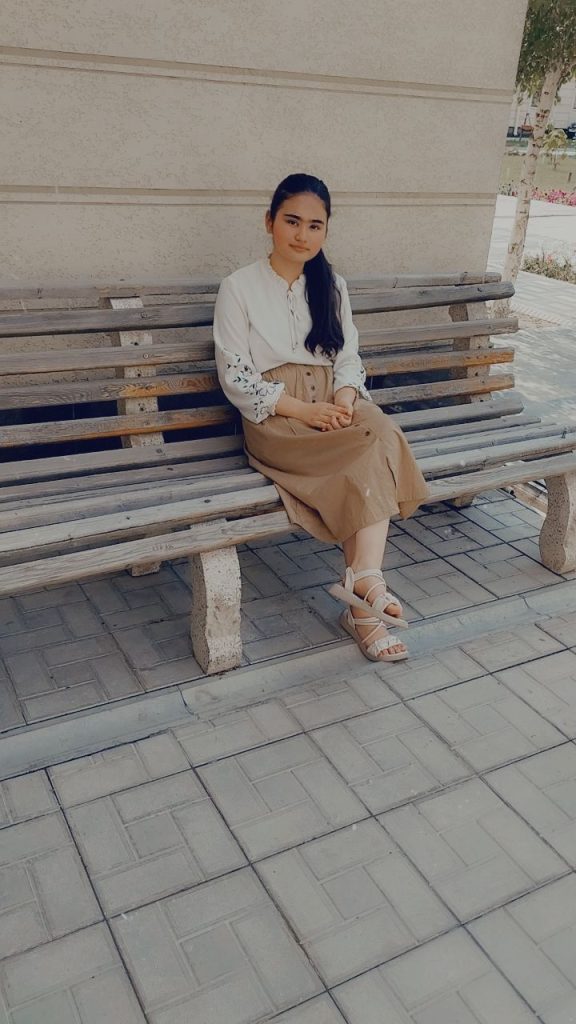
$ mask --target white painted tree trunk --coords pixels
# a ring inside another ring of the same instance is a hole
[[[523,162],[521,179],[518,189],[515,217],[502,274],[503,281],[516,281],[521,265],[523,256],[538,157],[542,146],[551,111],[563,72],[563,66],[558,66],[549,70],[545,78],[540,96],[533,134],[528,143],[528,148]],[[493,311],[497,317],[510,316],[511,299],[505,299],[494,302]]]

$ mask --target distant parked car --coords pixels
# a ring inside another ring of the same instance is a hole
[[[572,140],[576,139],[576,122],[573,122],[564,129],[565,134],[568,139]]]

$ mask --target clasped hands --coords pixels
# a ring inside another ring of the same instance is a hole
[[[334,402],[305,403],[305,422],[310,426],[322,431],[337,430],[348,426],[352,423],[355,399],[357,394],[356,389],[351,387],[344,387],[335,392]]]
[[[277,414],[286,416],[301,420],[309,426],[322,431],[342,429],[352,423],[355,399],[357,395],[356,389],[352,387],[344,387],[335,392],[333,403],[325,402],[307,402],[285,395],[281,395],[275,410]]]

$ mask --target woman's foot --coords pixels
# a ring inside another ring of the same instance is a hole
[[[369,613],[355,607],[353,617],[356,630],[360,638],[366,642],[370,637],[370,644],[377,640],[383,639],[389,635],[389,631],[384,623],[380,622],[378,628],[375,627],[375,620]],[[407,647],[402,641],[398,641],[394,646],[390,646],[385,653],[392,654],[407,654]],[[372,625],[362,623],[363,618]],[[381,655],[379,660],[389,660]],[[385,609],[391,614],[391,610]]]
[[[340,624],[354,639],[365,657],[374,662],[392,662],[405,660],[408,656],[407,648],[396,636],[388,634],[388,630],[379,619],[365,615],[361,617],[352,614],[352,609],[350,608],[341,613]]]
[[[402,606],[397,598],[388,592],[386,584],[381,571],[371,571],[352,566],[355,576],[365,572],[370,574],[354,580],[354,593],[360,597],[368,599],[370,604],[375,604],[379,597],[388,596],[388,603],[382,605],[382,610],[386,612],[389,616],[400,619],[402,618]]]
[[[362,610],[366,615],[375,616],[381,621],[399,628],[407,628],[408,624],[402,617],[402,607],[398,599],[388,591],[381,570],[354,568],[349,566],[346,570],[344,582],[331,585],[328,590],[332,595],[344,601],[356,610]]]

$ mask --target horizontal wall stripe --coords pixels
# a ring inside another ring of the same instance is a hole
[[[43,68],[47,70],[94,71],[111,74],[125,74],[153,77],[179,78],[241,85],[305,89],[353,93],[403,96],[408,97],[441,99],[454,102],[485,103],[509,106],[513,99],[513,91],[509,90],[391,80],[383,80],[345,76],[314,75],[310,73],[208,65],[156,59],[32,49],[0,46],[0,64]]]
[[[255,191],[195,190],[132,188],[54,186],[0,185],[0,203],[15,203],[19,204],[40,203],[52,205],[157,205],[238,207],[243,206],[262,208],[269,202],[269,193]],[[333,191],[333,202],[340,207],[407,206],[493,206],[495,201],[492,193],[397,193],[358,193]]]

